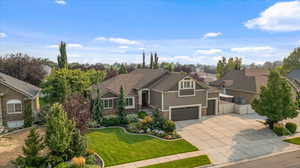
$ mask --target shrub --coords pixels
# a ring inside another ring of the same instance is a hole
[[[279,136],[283,136],[290,135],[290,134],[289,130],[285,128],[283,124],[277,124],[279,123],[273,125],[273,129],[274,133],[278,135]]]
[[[138,124],[140,123],[135,122],[137,123],[131,123],[127,126],[127,130],[130,132],[137,133],[141,130],[137,127],[139,127]]]
[[[126,118],[129,123],[133,123],[138,121],[138,117],[137,114],[128,114],[126,117]]]
[[[138,118],[143,119],[147,116],[147,113],[143,111],[139,111],[141,112],[138,112]]]
[[[86,164],[96,164],[96,159],[95,155],[90,155],[86,157]]]
[[[105,118],[103,119],[101,124],[106,127],[111,126],[119,126],[121,123],[121,121],[119,117],[108,117],[110,118]]]
[[[173,121],[169,120],[165,120],[163,124],[163,130],[168,133],[172,133],[171,132],[175,131],[176,127],[175,123]]]
[[[61,163],[54,167],[55,168],[69,168],[70,166],[66,163],[62,162],[64,163]]]
[[[84,136],[81,135],[79,130],[77,129],[78,130],[74,130],[72,137],[72,138],[69,149],[68,155],[70,155],[67,157],[72,158],[76,156],[77,157],[84,155],[86,151],[87,146],[87,142]]]
[[[94,120],[90,120],[88,123],[88,127],[91,128],[95,128],[99,127],[99,126],[98,122]]]
[[[33,116],[32,110],[32,106],[31,101],[26,101],[25,105],[24,116],[24,127],[31,127],[34,119]]]
[[[84,157],[74,157],[72,160],[72,165],[77,168],[84,168],[85,164],[86,161]]]
[[[290,131],[290,133],[294,134],[295,133],[296,133],[297,128],[297,124],[291,122],[287,122],[289,123],[286,123],[285,127]]]
[[[96,151],[92,149],[87,149],[86,152],[87,155],[92,155],[96,153]]]

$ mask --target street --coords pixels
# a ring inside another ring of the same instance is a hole
[[[252,161],[247,162],[230,166],[226,166],[222,168],[268,168],[266,167],[275,168],[300,168],[300,149],[299,151],[282,154],[270,157]]]

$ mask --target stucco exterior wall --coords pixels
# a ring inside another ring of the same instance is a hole
[[[251,104],[252,100],[258,95],[256,93],[252,93],[240,91],[238,90],[226,89],[226,94],[231,95],[235,97],[241,97],[245,99],[245,103],[247,104]]]
[[[157,108],[161,108],[162,98],[162,96],[160,92],[152,90],[150,90],[150,105],[153,107]]]

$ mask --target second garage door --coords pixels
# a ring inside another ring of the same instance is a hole
[[[171,111],[171,120],[175,121],[190,120],[195,119],[199,119],[200,115],[199,117],[199,106],[195,106],[193,107],[177,108],[172,108]]]

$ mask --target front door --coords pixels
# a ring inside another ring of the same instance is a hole
[[[208,104],[207,115],[215,115],[216,113],[216,100],[208,100]]]
[[[148,102],[149,94],[148,96],[149,92],[148,90],[144,90],[143,92],[142,90],[142,105],[143,107],[147,107],[148,106]]]

